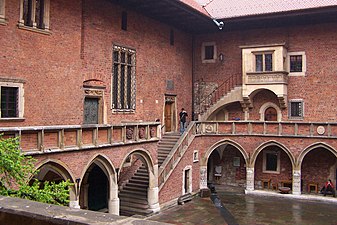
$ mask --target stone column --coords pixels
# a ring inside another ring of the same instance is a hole
[[[70,194],[69,198],[70,196],[69,207],[71,208],[80,209],[79,201],[78,197],[79,199],[79,190],[76,190],[77,188],[73,186],[74,187],[70,188],[70,193],[68,194]]]
[[[200,185],[199,183],[200,187],[198,188],[202,189],[206,189],[208,188],[207,185],[207,166],[200,166]]]
[[[158,187],[150,188],[149,186],[148,191],[148,200],[149,208],[154,212],[159,212],[160,210],[159,200],[158,195],[159,197],[159,191]]]
[[[293,173],[293,179],[292,190],[292,194],[297,195],[301,195],[301,170],[295,170],[294,168]]]
[[[249,191],[254,191],[254,168],[251,168],[247,166],[246,169],[246,190]]]
[[[159,212],[160,210],[159,201],[159,197],[158,178],[158,164],[153,166],[153,173],[149,168],[149,187],[147,193],[148,191],[148,200],[149,208],[155,212]]]
[[[110,214],[119,215],[120,207],[119,209],[120,203],[118,196],[118,187],[117,185],[113,185],[116,187],[111,187],[110,190],[110,196],[108,204],[109,212]]]

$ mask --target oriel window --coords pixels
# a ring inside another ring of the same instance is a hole
[[[273,71],[273,57],[272,53],[262,53],[260,54],[255,54],[255,66],[256,72]]]

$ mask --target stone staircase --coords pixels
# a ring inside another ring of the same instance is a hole
[[[158,144],[158,166],[160,167],[163,163],[172,149],[180,138],[182,136],[178,133],[165,133],[162,137],[162,138]]]
[[[146,216],[152,213],[152,210],[149,209],[147,198],[147,191],[149,184],[149,177],[147,168],[143,164],[136,172],[130,180],[124,185],[122,189],[119,193],[120,203],[120,215],[124,216],[128,216],[139,215]]]

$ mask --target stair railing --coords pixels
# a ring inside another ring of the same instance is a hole
[[[239,84],[237,75],[233,75],[229,77],[222,83],[209,94],[202,100],[199,103],[199,112],[196,113],[200,115],[204,113],[223,96],[232,90],[235,86]]]
[[[159,169],[158,182],[159,189],[160,191],[169,177],[181,159],[188,148],[188,147],[193,140],[195,136],[196,126],[196,122],[192,121],[188,126],[187,128],[173,148],[162,164]]]

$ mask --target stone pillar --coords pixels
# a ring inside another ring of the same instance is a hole
[[[295,170],[294,168],[293,173],[293,179],[292,190],[292,194],[297,195],[301,195],[301,170]]]
[[[254,168],[246,167],[246,190],[249,191],[254,191]]]
[[[115,187],[111,187],[110,190],[110,198],[108,203],[108,207],[109,211],[110,214],[119,215],[120,207],[119,209],[120,203],[118,196],[118,187],[116,184]]]
[[[158,212],[160,211],[159,200],[158,195],[159,197],[159,191],[158,187],[153,187],[155,188],[148,188],[148,200],[149,208],[154,212]]]
[[[154,212],[159,212],[160,210],[159,201],[159,197],[158,178],[158,164],[157,164],[153,166],[153,173],[149,168],[149,180],[148,195],[148,200],[149,208]]]
[[[202,189],[206,189],[208,188],[207,185],[207,166],[200,166],[200,185],[199,183],[200,187],[198,188]]]
[[[69,205],[70,208],[79,209],[80,209],[79,200],[70,200]]]

